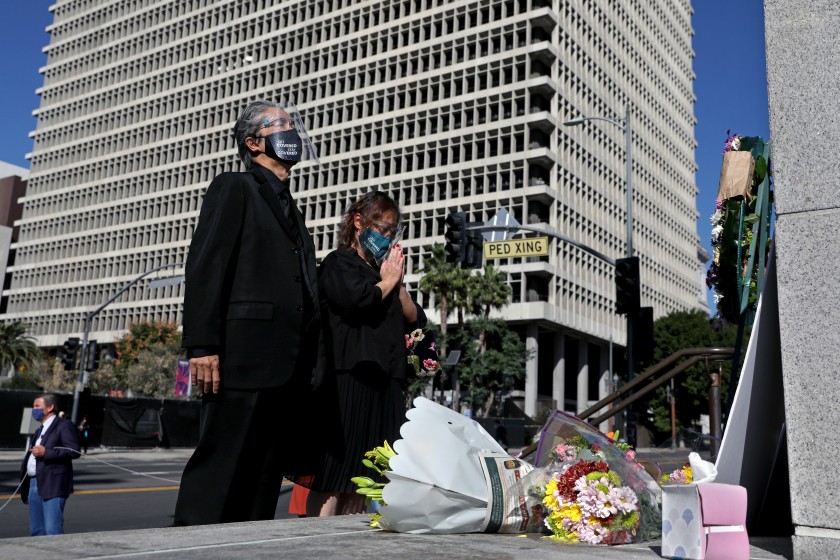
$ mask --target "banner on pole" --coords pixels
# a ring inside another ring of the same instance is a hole
[[[174,395],[180,397],[189,397],[191,392],[189,360],[185,358],[179,358],[176,371],[176,380],[174,392]]]

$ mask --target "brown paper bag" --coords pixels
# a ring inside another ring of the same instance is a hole
[[[720,177],[719,186],[718,199],[724,200],[740,196],[750,199],[751,193],[751,185],[755,163],[754,159],[749,151],[729,151],[724,154]]]

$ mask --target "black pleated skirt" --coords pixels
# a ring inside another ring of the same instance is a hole
[[[406,420],[406,399],[402,383],[373,363],[367,362],[358,365],[351,370],[338,370],[332,381],[325,406],[334,407],[334,414],[328,413],[324,417],[333,419],[330,431],[335,436],[326,457],[323,470],[313,483],[312,489],[317,491],[354,493],[357,487],[350,479],[356,476],[367,476],[374,479],[379,479],[375,471],[363,465],[364,454],[387,441],[392,446],[399,437],[399,429]],[[382,482],[388,481],[381,477]]]

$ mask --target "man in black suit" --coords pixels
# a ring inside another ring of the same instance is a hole
[[[34,400],[32,414],[34,419],[42,424],[33,436],[33,445],[25,455],[21,467],[21,500],[29,506],[30,528],[32,536],[63,534],[63,513],[66,501],[73,490],[73,473],[72,460],[80,455],[78,431],[71,421],[56,415],[57,398],[52,394],[44,394]]]
[[[312,383],[320,329],[314,245],[301,214],[290,197],[289,178],[292,166],[304,159],[318,161],[297,109],[292,105],[259,101],[251,103],[242,113],[233,128],[240,158],[248,171],[241,173],[224,173],[215,178],[206,191],[187,259],[183,325],[183,346],[187,349],[192,383],[203,391],[200,441],[184,471],[175,512],[175,526],[273,519],[283,476],[308,474],[314,471],[307,461],[317,456],[306,448],[314,440],[301,428],[312,421]]]

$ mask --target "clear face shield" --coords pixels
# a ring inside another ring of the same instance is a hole
[[[274,108],[267,110],[255,138],[264,138],[266,142],[266,153],[272,158],[289,162],[293,164],[303,161],[311,161],[316,164],[320,164],[317,154],[306,129],[299,111],[293,103],[287,102],[277,102]]]
[[[362,245],[366,250],[374,259],[379,267],[388,257],[392,248],[400,242],[403,236],[406,227],[399,222],[393,225],[377,221],[372,222],[379,231],[377,231],[369,227],[360,235],[360,241]]]

